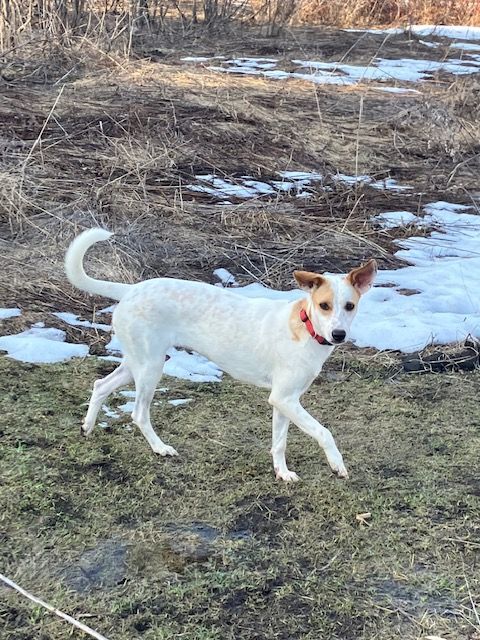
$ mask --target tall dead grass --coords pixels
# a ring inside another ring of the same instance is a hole
[[[306,24],[322,24],[343,27],[386,25],[437,24],[451,24],[476,25],[480,24],[480,2],[476,0],[298,0],[298,7],[293,16],[296,21]]]

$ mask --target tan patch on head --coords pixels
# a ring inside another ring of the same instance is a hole
[[[289,325],[292,335],[292,340],[297,341],[301,340],[302,332],[304,329],[304,324],[300,318],[300,312],[302,308],[306,308],[306,299],[302,300],[299,300],[293,304],[292,309],[289,320]]]
[[[313,289],[322,285],[325,280],[323,276],[317,273],[305,271],[300,271],[296,270],[293,274],[296,281],[299,286],[303,289],[309,291]]]
[[[322,284],[313,291],[311,295],[313,301],[316,308],[322,313],[326,315],[330,314],[333,310],[334,298],[334,294],[331,286],[327,279],[322,278]],[[328,304],[328,310],[323,309],[320,305],[325,303]]]

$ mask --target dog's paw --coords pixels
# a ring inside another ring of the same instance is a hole
[[[80,427],[80,434],[81,436],[86,438],[90,435],[93,430],[93,426],[91,427],[87,426],[84,422]]]
[[[343,463],[342,463],[332,468],[333,473],[338,477],[344,479],[348,479],[349,477],[348,471]]]
[[[163,443],[160,445],[156,445],[152,448],[155,453],[162,456],[177,456],[179,455],[177,451],[172,447]]]
[[[282,480],[287,483],[294,483],[299,481],[300,479],[298,475],[295,472],[287,470],[283,472],[281,472],[277,469],[275,469],[276,479],[278,480]]]

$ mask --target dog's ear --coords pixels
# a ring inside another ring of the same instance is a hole
[[[310,291],[321,286],[325,281],[321,275],[317,273],[297,270],[293,274],[296,281],[300,287],[305,290]]]
[[[370,259],[367,263],[351,271],[346,277],[346,279],[357,291],[361,296],[371,288],[377,272],[377,264],[374,259]]]

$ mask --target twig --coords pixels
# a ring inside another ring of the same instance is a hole
[[[97,640],[108,640],[107,638],[89,627],[45,602],[37,597],[31,594],[14,582],[0,573],[0,580],[33,602],[40,605],[52,613],[76,627]]]
[[[65,83],[61,88],[47,117],[45,120],[43,125],[26,158],[23,164],[23,168],[26,166],[35,149],[40,142],[43,134],[52,116],[65,88]]]

